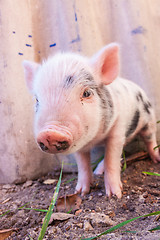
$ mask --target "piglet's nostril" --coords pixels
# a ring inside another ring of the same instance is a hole
[[[44,151],[47,151],[48,149],[49,148],[45,146],[44,143],[40,142],[39,143],[40,148]]]
[[[63,150],[67,150],[65,149],[69,148],[69,143],[66,141],[61,141],[63,142],[59,141],[58,141],[55,146],[58,151]]]

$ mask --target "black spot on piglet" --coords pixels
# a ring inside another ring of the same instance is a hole
[[[127,137],[133,133],[136,129],[139,121],[140,115],[140,114],[139,110],[137,110],[134,115],[129,128],[126,133],[126,137]]]
[[[149,101],[145,101],[141,93],[142,92],[138,92],[137,96],[136,97],[138,102],[140,102],[141,101],[143,105],[145,111],[149,114],[150,114],[151,103]]]
[[[142,131],[147,131],[149,127],[147,123],[142,129]]]
[[[70,75],[66,77],[64,85],[65,88],[69,88],[72,84],[74,81],[74,77]]]
[[[151,105],[149,101],[145,102],[144,103],[144,109],[149,115],[150,113],[150,111]]]
[[[141,92],[138,92],[138,94],[136,96],[138,102],[141,101],[143,102],[143,98]]]

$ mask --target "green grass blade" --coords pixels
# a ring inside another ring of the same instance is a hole
[[[74,177],[70,179],[63,183],[64,185],[69,183],[75,180],[77,177]]]
[[[51,203],[49,207],[48,211],[44,220],[41,231],[39,235],[38,240],[42,240],[44,236],[49,223],[50,217],[51,219],[52,212],[56,202],[58,195],[60,187],[62,177],[63,163],[62,161],[62,166],[60,176],[55,190],[52,198]]]
[[[66,213],[69,214],[72,210],[73,208],[72,208]]]
[[[156,211],[158,212],[154,212],[149,214],[136,217],[125,221],[121,223],[116,225],[105,231],[96,236],[89,238],[81,239],[84,240],[90,240],[95,239],[103,235],[105,235],[114,231],[122,227],[127,224],[140,218],[145,217],[156,215],[159,215],[160,213],[160,211]]]
[[[29,235],[27,236],[30,238],[28,239],[33,240],[33,238]]]
[[[152,172],[141,172],[148,175],[159,176],[160,176],[160,174]]]
[[[133,233],[134,234],[138,232],[136,231],[131,231],[127,230],[129,231],[125,230],[127,231],[123,231],[121,232],[128,233]]]
[[[160,148],[160,145],[158,145],[152,149],[154,149],[154,150],[158,148]]]
[[[29,202],[27,202],[27,203],[18,208],[18,210],[22,209],[27,205],[31,203]]]
[[[148,230],[149,231],[153,232],[152,231],[160,230],[160,225],[152,229]]]
[[[47,212],[49,211],[45,209],[41,209],[29,208],[24,208],[22,209],[28,210],[32,210],[40,212]]]
[[[9,213],[10,212],[12,211],[10,210],[7,211],[0,215],[0,217],[2,217]]]
[[[7,214],[13,210],[7,210],[7,211],[0,215],[0,217],[2,217],[6,215]],[[27,205],[31,203],[29,202],[27,203],[22,206],[16,209],[18,209],[19,210],[23,208]]]
[[[123,153],[122,156],[123,154],[124,164],[122,169],[122,173],[123,172],[126,170],[127,166],[125,154],[124,150],[123,149]]]

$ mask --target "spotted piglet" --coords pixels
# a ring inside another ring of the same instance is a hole
[[[35,63],[28,61],[23,61],[26,82],[30,91],[36,99],[34,131],[36,140],[41,150],[48,153],[55,154],[68,154],[76,152],[75,157],[77,161],[78,169],[78,182],[76,188],[76,192],[84,194],[89,192],[93,179],[92,171],[90,163],[90,150],[97,145],[104,145],[106,150],[105,152],[104,163],[100,165],[104,167],[104,176],[106,194],[110,197],[112,193],[120,199],[122,195],[121,191],[122,187],[120,172],[120,161],[123,148],[125,144],[132,140],[135,135],[140,134],[146,145],[151,158],[155,163],[160,161],[159,149],[153,150],[157,144],[156,139],[156,123],[153,109],[146,95],[142,89],[134,83],[119,77],[119,47],[117,43],[112,43],[103,48],[91,58],[72,53],[59,53],[40,64]],[[99,167],[96,172],[99,173],[103,170]]]

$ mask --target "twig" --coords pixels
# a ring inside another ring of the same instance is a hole
[[[148,157],[149,157],[148,153],[143,151],[141,152],[139,152],[132,155],[128,157],[126,157],[125,161],[128,163],[134,161],[140,161]],[[121,163],[122,161],[122,165],[124,163],[124,159],[122,159]]]

